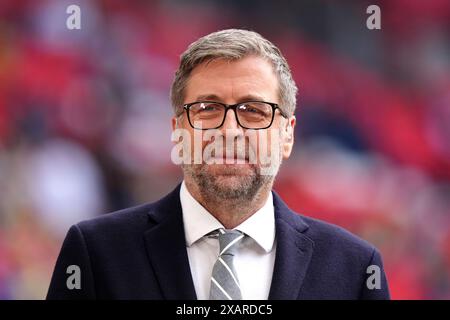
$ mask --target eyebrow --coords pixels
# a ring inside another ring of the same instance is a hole
[[[221,99],[220,97],[214,94],[205,94],[197,96],[196,101],[209,100],[220,101]]]
[[[208,100],[209,101],[215,101],[219,102],[223,100],[217,95],[215,94],[203,94],[196,97],[196,101]],[[238,104],[239,102],[252,101],[266,101],[261,96],[249,94],[241,97],[238,100]]]

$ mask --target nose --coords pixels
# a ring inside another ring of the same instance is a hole
[[[238,124],[237,119],[234,110],[230,109],[228,109],[225,116],[224,122],[221,128],[223,130],[231,129],[232,130],[238,130],[243,128]]]
[[[234,156],[237,152],[236,150],[237,146],[236,141],[243,139],[244,135],[244,129],[239,125],[234,109],[228,109],[226,113],[223,125],[219,128],[221,131],[222,136],[224,140],[223,142],[226,150],[227,150],[227,156],[232,156],[228,153],[232,150]],[[230,142],[233,145],[229,145]]]
[[[230,141],[231,138],[233,142],[235,139],[242,138],[244,135],[244,131],[237,121],[237,118],[234,110],[232,109],[228,109],[226,113],[223,125],[220,128],[223,137]]]

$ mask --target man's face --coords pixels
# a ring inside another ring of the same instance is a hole
[[[281,159],[289,157],[293,142],[293,128],[295,124],[295,118],[286,119],[281,116],[280,110],[276,110],[273,122],[270,128],[257,130],[244,129],[237,123],[235,114],[232,110],[228,110],[223,125],[216,132],[216,136],[201,143],[202,153],[208,145],[218,139],[222,139],[223,153],[213,153],[213,157],[222,159],[224,164],[183,164],[184,173],[194,179],[200,186],[227,198],[242,196],[247,189],[249,197],[265,184],[272,182],[275,174],[281,163]],[[278,80],[270,63],[262,58],[254,56],[249,56],[236,61],[218,59],[201,64],[192,71],[185,91],[184,104],[200,101],[214,101],[229,104],[234,104],[249,101],[263,101],[279,104]],[[172,122],[174,130],[177,127],[187,130],[190,134],[191,140],[191,159],[194,159],[194,132],[203,136],[208,131],[201,131],[191,128],[185,111],[177,126],[175,117]],[[272,175],[261,174],[262,162],[262,151],[270,156],[275,155],[276,163],[271,163],[276,169]],[[238,163],[227,164],[227,156],[232,152],[236,158],[240,151],[245,151],[245,164],[242,160]],[[250,161],[249,156],[252,152],[258,162]],[[257,139],[248,139],[251,133]],[[245,150],[239,150],[239,146],[245,146]],[[262,144],[268,147],[261,148]]]

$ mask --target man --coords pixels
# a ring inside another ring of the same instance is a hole
[[[278,48],[255,32],[232,29],[212,33],[194,42],[183,54],[170,92],[175,113],[172,122],[175,137],[181,138],[175,148],[171,158],[183,168],[184,181],[166,196],[157,202],[123,210],[72,226],[64,242],[54,271],[47,298],[52,299],[251,299],[389,299],[389,293],[380,255],[373,246],[340,228],[293,212],[271,188],[282,160],[289,157],[294,143],[295,111],[297,90],[287,63]]]

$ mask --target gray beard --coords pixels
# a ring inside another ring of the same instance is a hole
[[[260,170],[256,165],[251,167],[253,170],[252,174],[239,175],[239,185],[230,186],[222,183],[206,170],[207,164],[196,165],[182,165],[183,170],[185,175],[187,175],[194,181],[205,200],[209,199],[220,200],[239,200],[239,202],[247,202],[254,199],[262,189],[267,188],[271,189],[275,176],[276,175],[264,175],[260,174]]]
[[[278,162],[271,174],[261,174],[262,168],[258,164],[251,165],[252,174],[239,175],[239,171],[236,169],[236,175],[240,177],[238,185],[231,186],[222,183],[213,175],[207,169],[208,164],[181,164],[184,174],[188,176],[194,181],[205,200],[212,200],[213,203],[218,201],[227,200],[233,203],[228,202],[229,205],[244,205],[259,195],[261,190],[266,189],[271,190],[276,175],[282,163],[282,149],[278,149]],[[234,173],[231,167],[229,173]],[[281,140],[281,132],[279,137]]]

